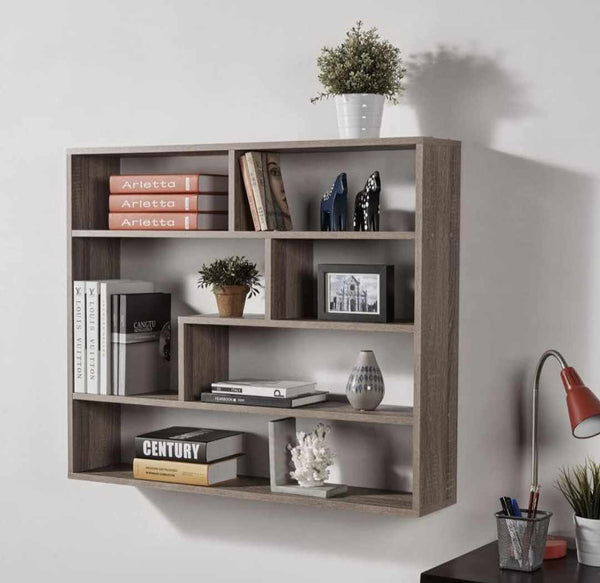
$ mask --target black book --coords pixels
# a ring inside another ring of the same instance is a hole
[[[113,329],[112,343],[119,345],[113,348],[113,353],[118,364],[113,372],[116,377],[117,395],[130,395],[169,390],[169,371],[171,330],[170,326],[171,298],[170,293],[131,293],[113,295],[113,309],[118,311],[118,329]],[[113,311],[113,318],[117,316]]]
[[[202,392],[200,401],[210,403],[218,403],[238,405],[261,406],[279,408],[294,408],[326,401],[328,392],[314,392],[289,398],[275,397],[266,397],[239,395],[232,395],[217,393]]]
[[[143,434],[135,438],[135,458],[176,461],[190,463],[204,464],[243,453],[243,433],[221,430],[174,426],[172,427]]]

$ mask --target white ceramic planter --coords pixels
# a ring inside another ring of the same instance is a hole
[[[385,98],[383,95],[371,94],[344,94],[335,96],[339,136],[341,138],[376,138],[380,136],[381,124],[383,109]]]
[[[589,566],[600,567],[600,520],[590,519],[574,516],[576,528],[576,534],[577,554],[579,563]]]

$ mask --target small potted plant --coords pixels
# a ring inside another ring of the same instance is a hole
[[[211,287],[216,299],[220,317],[242,317],[244,309],[246,297],[251,297],[257,294],[261,285],[259,281],[259,274],[256,264],[243,257],[233,256],[216,260],[208,265],[203,264],[199,272],[198,287],[203,288]]]
[[[335,95],[339,135],[342,138],[379,137],[384,102],[386,99],[392,103],[396,104],[403,88],[401,83],[406,71],[403,67],[399,49],[395,47],[388,41],[381,39],[376,28],[363,30],[361,20],[346,33],[346,40],[336,48],[324,47],[317,62],[320,71],[318,77],[325,90],[312,99],[312,103]]]
[[[591,460],[587,460],[584,464],[577,465],[572,469],[562,469],[561,474],[557,482],[558,487],[574,511],[574,519],[576,527],[576,538],[578,561],[584,565],[600,567],[600,465]]]

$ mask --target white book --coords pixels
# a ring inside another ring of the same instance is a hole
[[[268,225],[266,216],[265,201],[264,178],[262,171],[262,166],[260,154],[249,152],[245,154],[248,167],[248,172],[252,186],[253,196],[255,203],[261,230],[268,230]]]
[[[99,393],[103,395],[117,394],[116,387],[112,386],[112,313],[111,297],[113,294],[132,293],[145,293],[154,291],[154,284],[150,282],[130,280],[105,280],[100,282],[99,300],[100,308],[100,339],[99,349],[100,353],[99,362]]]
[[[87,393],[92,394],[99,394],[99,307],[98,303],[99,281],[85,281],[86,297],[86,356],[87,364],[86,368],[87,376]]]
[[[226,381],[211,383],[212,393],[244,395],[249,396],[272,397],[291,398],[313,392],[317,383],[306,381],[279,380],[240,379],[236,380]]]
[[[86,365],[86,303],[85,298],[86,294],[85,281],[74,281],[73,285],[73,384],[74,392],[79,393],[86,393],[87,378]]]

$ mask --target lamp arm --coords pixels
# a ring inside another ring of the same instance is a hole
[[[558,351],[552,349],[544,352],[539,361],[536,368],[533,389],[532,425],[532,464],[531,483],[533,488],[538,485],[538,441],[539,391],[540,379],[544,363],[550,357],[554,357],[560,364],[563,369],[568,367],[566,360]]]

